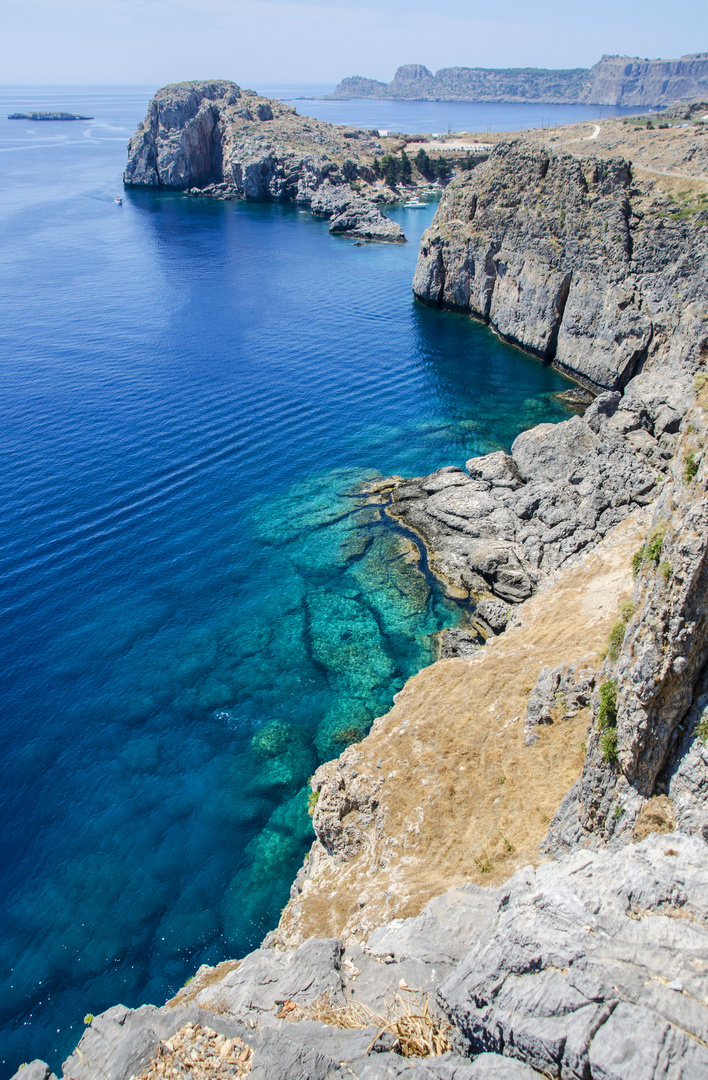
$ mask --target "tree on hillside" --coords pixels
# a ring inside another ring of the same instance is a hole
[[[403,183],[410,183],[412,176],[412,164],[405,151],[406,150],[402,148],[401,153],[400,178]]]

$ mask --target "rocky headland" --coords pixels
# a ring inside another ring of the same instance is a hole
[[[378,134],[358,128],[335,125],[298,115],[294,107],[266,98],[226,80],[175,83],[157,91],[150,103],[147,115],[129,144],[124,184],[135,187],[151,187],[183,191],[192,196],[288,202],[330,219],[331,233],[368,240],[400,242],[405,240],[401,227],[383,214],[379,204],[401,197],[378,183],[372,166],[376,158],[399,148],[399,141],[379,139]]]
[[[483,319],[511,341],[574,374],[596,395],[582,416],[524,431],[510,447],[412,480],[394,477],[369,485],[366,496],[427,548],[431,568],[451,594],[470,606],[470,624],[442,636],[441,659],[410,680],[366,737],[317,770],[311,781],[314,840],[277,928],[248,957],[201,970],[165,1007],[114,1008],[93,1020],[64,1069],[65,1080],[155,1080],[159,1077],[262,1077],[268,1080],[553,1078],[580,1080],[708,1079],[708,301],[706,282],[707,233],[701,210],[677,214],[664,188],[639,178],[628,159],[554,153],[527,138],[497,146],[487,162],[451,183],[421,247],[414,288],[421,300]],[[49,1080],[49,1068],[33,1061],[16,1080]]]
[[[445,68],[433,73],[422,64],[408,64],[399,66],[391,83],[356,76],[344,78],[328,97],[338,99],[366,97],[418,100],[454,100],[504,102],[580,103],[628,106],[661,106],[707,94],[708,86],[708,53],[695,53],[674,60],[648,59],[606,55],[590,69],[547,69],[529,68],[495,69],[459,67]]]

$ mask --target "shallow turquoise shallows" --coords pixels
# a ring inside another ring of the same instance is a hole
[[[295,209],[188,199],[176,194],[129,192],[118,206],[126,140],[145,111],[148,92],[6,92],[0,112],[41,105],[93,114],[92,123],[57,125],[0,120],[2,444],[0,542],[2,669],[0,944],[0,1078],[37,1055],[57,1067],[81,1034],[83,1017],[113,1005],[165,1000],[203,963],[245,953],[275,924],[312,835],[306,807],[308,776],[390,706],[393,692],[432,658],[432,635],[461,614],[406,556],[406,543],[380,513],[356,496],[362,480],[391,473],[415,475],[508,445],[522,428],[567,415],[551,394],[569,385],[557,373],[500,342],[483,326],[415,304],[410,289],[419,237],[434,211],[395,211],[411,242],[405,246],[357,245],[328,235],[327,224]]]

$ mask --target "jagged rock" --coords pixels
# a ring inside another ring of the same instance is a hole
[[[478,633],[474,630],[469,630],[462,627],[457,628],[447,628],[440,632],[439,659],[446,659],[463,656],[471,656],[482,646]]]
[[[541,669],[536,685],[532,690],[528,700],[525,723],[526,741],[527,745],[533,744],[538,737],[533,730],[538,725],[551,723],[572,716],[579,710],[589,705],[595,684],[597,672],[590,666],[589,662],[580,662],[571,665],[561,664],[554,668],[546,666]]]
[[[685,721],[685,734],[669,770],[668,793],[679,831],[699,835],[708,843],[708,747],[705,741],[705,734],[708,729],[708,679],[704,673],[695,702]]]
[[[347,208],[332,219],[329,229],[330,233],[368,240],[373,240],[389,242],[405,242],[405,236],[399,224],[385,217],[377,206],[363,200],[355,200]]]
[[[326,994],[341,998],[342,986],[339,971],[341,956],[341,943],[335,939],[317,940],[312,939],[292,952],[279,952],[272,949],[261,949],[249,954],[235,970],[227,974],[223,980],[200,991],[195,999],[201,1008],[225,1012],[250,1025],[262,1023],[265,1017],[273,1015],[273,1006],[294,999],[304,1006]]]
[[[667,217],[652,191],[635,184],[629,163],[621,159],[576,158],[513,143],[496,145],[487,162],[449,184],[432,224],[423,237],[412,289],[418,298],[432,305],[471,313],[494,326],[502,336],[584,380],[594,389],[619,390],[636,374],[659,358],[695,371],[705,339],[705,296],[702,286],[708,267],[708,243],[699,225]]]
[[[226,80],[176,83],[159,89],[150,102],[147,115],[129,144],[124,183],[133,186],[150,186],[175,189],[202,196],[287,201],[310,207],[314,213],[332,218],[330,232],[393,243],[405,240],[401,227],[384,216],[374,199],[386,194],[372,187],[375,179],[370,162],[383,151],[378,138],[362,130],[354,140],[347,129],[298,115],[295,109],[275,100],[265,99]],[[363,187],[367,197],[351,188],[354,182]]]
[[[612,680],[616,688],[616,714],[608,730],[596,722],[591,733],[583,775],[562,804],[551,825],[546,848],[554,853],[579,844],[626,843],[647,800],[661,792],[661,776],[673,776],[674,791],[686,804],[682,819],[684,829],[692,819],[696,828],[702,827],[703,818],[689,812],[688,779],[702,790],[702,751],[695,747],[695,724],[685,724],[708,657],[708,475],[703,448],[708,432],[704,408],[690,409],[669,479],[663,484],[646,543],[637,556],[637,578],[633,597],[634,611],[616,658],[606,660],[601,681]],[[686,473],[687,460],[693,463],[691,476]],[[599,697],[594,704],[597,721]],[[614,746],[608,755],[608,738]]]
[[[548,1075],[579,1080],[588,1076],[616,1080],[700,1080],[708,1075],[704,983],[708,960],[708,885],[705,874],[706,846],[702,839],[675,834],[651,837],[616,854],[580,852],[559,862],[520,870],[500,889],[465,884],[436,898],[415,918],[395,920],[371,934],[365,945],[344,949],[338,940],[311,940],[288,953],[261,948],[196,993],[196,1000],[182,1006],[129,1010],[119,1006],[95,1018],[64,1067],[65,1080],[128,1080],[154,1058],[160,1044],[188,1025],[200,1025],[231,1039],[238,1037],[252,1050],[252,1076],[259,1080],[341,1080],[352,1075],[370,1080],[398,1077],[414,1080],[490,1080]],[[333,1004],[351,1001],[378,1011],[412,985],[433,996],[433,1011],[442,1009],[452,1023],[453,1051],[436,1058],[406,1059],[391,1053],[374,1026],[360,1030],[330,1026],[308,1018],[306,1007],[326,994]],[[48,1067],[33,1061],[34,1080],[47,1080]],[[384,1052],[366,1054],[376,1043]]]
[[[502,632],[506,626],[511,610],[510,605],[498,598],[487,598],[480,600],[475,609],[475,622],[480,623],[489,633],[496,634]]]
[[[544,576],[558,569],[583,550],[594,544],[638,505],[644,505],[656,497],[658,478],[666,468],[671,452],[645,431],[649,444],[634,447],[611,425],[621,410],[599,412],[601,405],[591,417],[594,427],[579,415],[559,424],[542,424],[519,435],[513,445],[511,456],[500,451],[468,462],[469,477],[461,469],[447,468],[422,478],[397,483],[387,513],[420,536],[427,546],[430,566],[456,598],[492,593],[507,604],[518,604],[533,593]],[[486,620],[490,632],[502,628]],[[483,606],[479,623],[486,625]],[[646,423],[651,427],[651,415],[646,412]]]
[[[52,1073],[48,1065],[40,1060],[36,1059],[21,1067],[10,1080],[57,1080],[56,1076]]]
[[[708,898],[705,874],[705,846],[697,840],[674,836],[651,837],[614,855],[580,852],[562,861],[518,872],[503,888],[495,915],[453,974],[441,987],[438,999],[459,1030],[469,1052],[504,1049],[537,1069],[562,1078],[603,1077],[610,1080],[708,1077],[708,1050],[704,1043],[708,1014],[702,990],[708,958]]]

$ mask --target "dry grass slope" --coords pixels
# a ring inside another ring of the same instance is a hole
[[[612,531],[598,547],[519,608],[516,624],[470,659],[443,660],[422,671],[406,685],[389,714],[377,721],[366,739],[344,753],[340,762],[354,766],[359,776],[382,780],[378,795],[384,816],[383,829],[369,819],[360,821],[361,842],[343,862],[328,856],[315,857],[313,874],[300,895],[285,908],[278,930],[278,939],[289,946],[312,936],[362,937],[391,918],[416,915],[432,897],[465,881],[497,885],[522,865],[539,861],[538,846],[545,835],[551,817],[583,767],[588,710],[541,728],[539,742],[526,747],[523,729],[527,699],[542,667],[585,659],[599,668],[601,655],[622,603],[630,597],[632,585],[631,557],[646,535],[647,511],[637,512]]]

